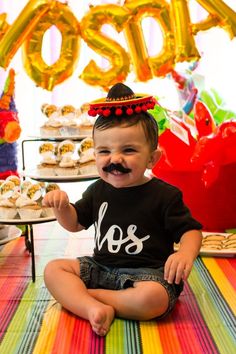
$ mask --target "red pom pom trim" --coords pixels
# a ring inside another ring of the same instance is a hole
[[[115,115],[119,116],[122,115],[123,112],[121,108],[117,108],[115,111]]]
[[[140,113],[142,110],[140,106],[136,106],[135,108],[135,112],[138,113]]]
[[[142,107],[142,111],[146,112],[148,108],[147,109],[147,105],[143,104]]]
[[[127,115],[132,115],[133,113],[133,109],[132,108],[128,108],[126,111]]]
[[[91,108],[88,112],[89,115],[93,117],[95,117],[97,114],[96,110],[92,109]]]
[[[104,110],[103,111],[103,115],[106,117],[110,116],[111,112],[110,109],[106,109]]]

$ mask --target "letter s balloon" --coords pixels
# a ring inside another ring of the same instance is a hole
[[[80,77],[82,79],[87,83],[91,85],[97,85],[102,87],[106,90],[118,81],[124,82],[129,72],[130,62],[128,54],[123,47],[101,32],[101,26],[108,23],[113,25],[119,33],[123,29],[130,16],[130,12],[126,9],[117,5],[99,5],[101,6],[91,7],[90,11],[83,17],[80,24],[81,30],[81,35],[85,42],[96,52],[110,61],[111,67],[107,70],[98,67],[98,66],[92,59],[83,71]]]

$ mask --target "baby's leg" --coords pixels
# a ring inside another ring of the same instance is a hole
[[[105,335],[109,330],[115,314],[113,307],[100,301],[89,294],[87,289],[80,277],[80,265],[78,260],[73,260],[59,259],[49,262],[45,269],[44,276],[45,283],[50,292],[53,296],[63,307],[82,318],[89,320],[90,323],[94,331],[99,335]]]
[[[162,285],[157,282],[151,281],[141,281],[134,283],[134,287],[120,290],[91,289],[88,290],[91,295],[99,301],[111,306],[115,309],[116,314],[118,317],[136,320],[149,320],[161,315],[165,313],[168,308],[169,302],[169,298],[168,294],[166,290]]]

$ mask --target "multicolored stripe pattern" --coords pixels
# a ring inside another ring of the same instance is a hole
[[[62,237],[55,241],[47,237],[35,239],[37,279],[35,283],[31,283],[30,258],[24,246],[24,240],[23,237],[5,245],[0,254],[0,354],[7,354],[117,354],[192,354],[220,353],[230,354],[235,352],[236,346],[236,258],[226,258],[198,257],[188,281],[173,312],[164,320],[143,322],[116,319],[113,324],[109,333],[105,338],[99,337],[92,332],[87,321],[80,319],[63,309],[53,300],[45,287],[42,276],[43,268],[48,258],[58,258],[57,249],[65,250],[68,240]]]

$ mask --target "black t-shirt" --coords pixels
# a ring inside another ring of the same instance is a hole
[[[95,238],[94,259],[102,264],[107,266],[135,268],[142,267],[153,268],[163,266],[167,258],[173,251],[173,243],[179,241],[184,232],[194,229],[201,229],[202,225],[192,218],[189,210],[184,204],[182,198],[182,193],[175,187],[157,178],[153,178],[145,184],[139,186],[124,188],[115,188],[100,179],[93,183],[88,188],[83,194],[82,198],[74,204],[77,212],[79,223],[87,229],[94,223],[95,229]]]

